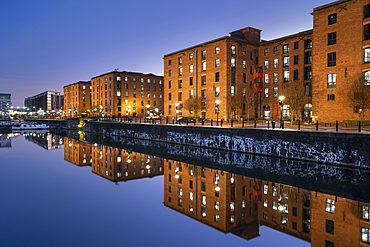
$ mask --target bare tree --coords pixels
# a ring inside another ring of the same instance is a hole
[[[362,116],[364,121],[365,117],[365,110],[366,110],[370,108],[370,82],[365,78],[361,76],[358,79],[354,80],[348,92],[348,98],[351,105],[359,111],[360,114],[362,110]]]
[[[183,102],[183,107],[185,110],[189,111],[189,115],[191,116],[193,111],[194,112],[196,117],[200,109],[201,111],[202,103],[201,97],[192,97],[194,98],[189,98]]]
[[[298,84],[294,85],[290,85],[283,88],[283,95],[285,96],[285,100],[283,102],[284,105],[289,105],[290,110],[292,114],[291,118],[291,122],[293,122],[293,118],[297,118],[299,117],[299,113],[301,113],[304,106],[305,102],[306,93],[304,85],[301,85]]]
[[[236,117],[243,115],[243,110],[247,111],[248,118],[249,120],[249,115],[250,109],[253,103],[253,90],[245,87],[239,87],[238,89],[237,87],[235,94],[231,98],[231,110],[235,112]]]

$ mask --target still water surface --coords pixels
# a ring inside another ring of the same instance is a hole
[[[0,246],[184,246],[312,246],[325,246],[327,241],[334,242],[339,241],[340,234],[349,234],[348,240],[344,242],[340,240],[335,246],[360,246],[361,242],[368,241],[360,230],[370,228],[364,212],[368,203],[338,197],[334,194],[325,194],[267,180],[231,173],[226,170],[209,168],[125,149],[116,148],[104,145],[95,145],[50,133],[31,136],[17,136],[2,134],[0,149]],[[325,233],[327,219],[334,221],[335,233]]]

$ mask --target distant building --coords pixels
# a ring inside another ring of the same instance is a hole
[[[91,108],[91,81],[80,81],[75,83],[63,87],[64,95],[64,112],[66,116],[71,117],[86,117],[90,116]]]
[[[0,94],[0,114],[3,116],[7,115],[8,111],[9,110],[10,110],[12,106],[11,99],[11,94],[1,93]]]
[[[48,114],[52,114],[58,112],[58,111],[63,109],[63,95],[62,95],[58,92],[49,91],[45,91],[45,92],[39,94],[25,99],[25,106],[32,112],[36,112],[40,110],[41,110]]]
[[[163,114],[164,101],[164,97],[163,77],[152,74],[146,74],[122,71],[123,72],[113,71],[91,78],[91,106],[93,115],[100,116],[127,116],[142,117],[154,114]]]

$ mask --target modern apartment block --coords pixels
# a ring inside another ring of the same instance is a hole
[[[64,115],[68,117],[89,117],[91,113],[91,92],[90,94],[91,85],[90,81],[81,81],[74,83],[63,87],[64,95]]]
[[[39,94],[25,99],[25,106],[30,109],[29,110],[29,111],[36,112],[40,110],[44,111],[45,113],[52,114],[57,112],[63,110],[63,94],[62,96],[59,92],[47,91],[46,91]]]
[[[317,120],[326,122],[352,120],[358,120],[362,111],[370,111],[364,107],[351,102],[349,95],[358,100],[363,94],[353,86],[357,80],[364,80],[362,85],[370,86],[370,4],[364,0],[341,0],[314,9],[312,13],[313,17],[313,29],[268,41],[259,39],[261,30],[249,27],[230,33],[230,36],[224,37],[164,55],[165,101],[165,116],[188,115],[215,119],[218,115],[225,119],[244,117],[253,117],[269,119],[280,119],[281,109],[278,96],[284,96],[283,105],[283,118],[288,119],[298,117],[304,120]],[[364,90],[370,90],[367,86]]]
[[[144,117],[150,115],[163,114],[164,99],[163,96],[163,77],[152,74],[146,74],[122,71],[113,71],[91,78],[91,84],[92,88],[91,93],[91,107],[93,115],[102,116],[125,116]]]
[[[10,110],[12,106],[11,98],[11,94],[4,93],[0,93],[0,116],[4,116],[7,115],[9,109]]]

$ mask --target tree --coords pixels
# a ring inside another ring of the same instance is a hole
[[[363,121],[365,118],[365,110],[369,109],[370,107],[370,84],[369,80],[365,80],[368,79],[361,76],[358,79],[354,80],[348,92],[348,98],[351,105],[360,113],[362,112]]]
[[[201,110],[202,105],[202,101],[201,97],[194,97],[192,98],[188,98],[188,99],[184,101],[183,106],[184,109],[188,111],[189,111],[189,115],[191,116],[193,111],[194,112],[196,117],[197,115],[199,110]]]
[[[253,90],[251,89],[247,90],[249,89],[245,87],[243,88],[237,88],[235,94],[231,98],[231,110],[235,112],[236,117],[243,115],[243,111],[247,111],[248,118],[249,120],[249,114],[253,101]]]
[[[297,118],[299,117],[299,113],[301,113],[303,108],[306,101],[306,94],[305,87],[302,85],[297,84],[295,85],[290,85],[283,88],[283,94],[285,98],[283,102],[284,105],[289,105],[290,110],[292,114],[291,118],[291,122],[293,122],[293,118]]]

